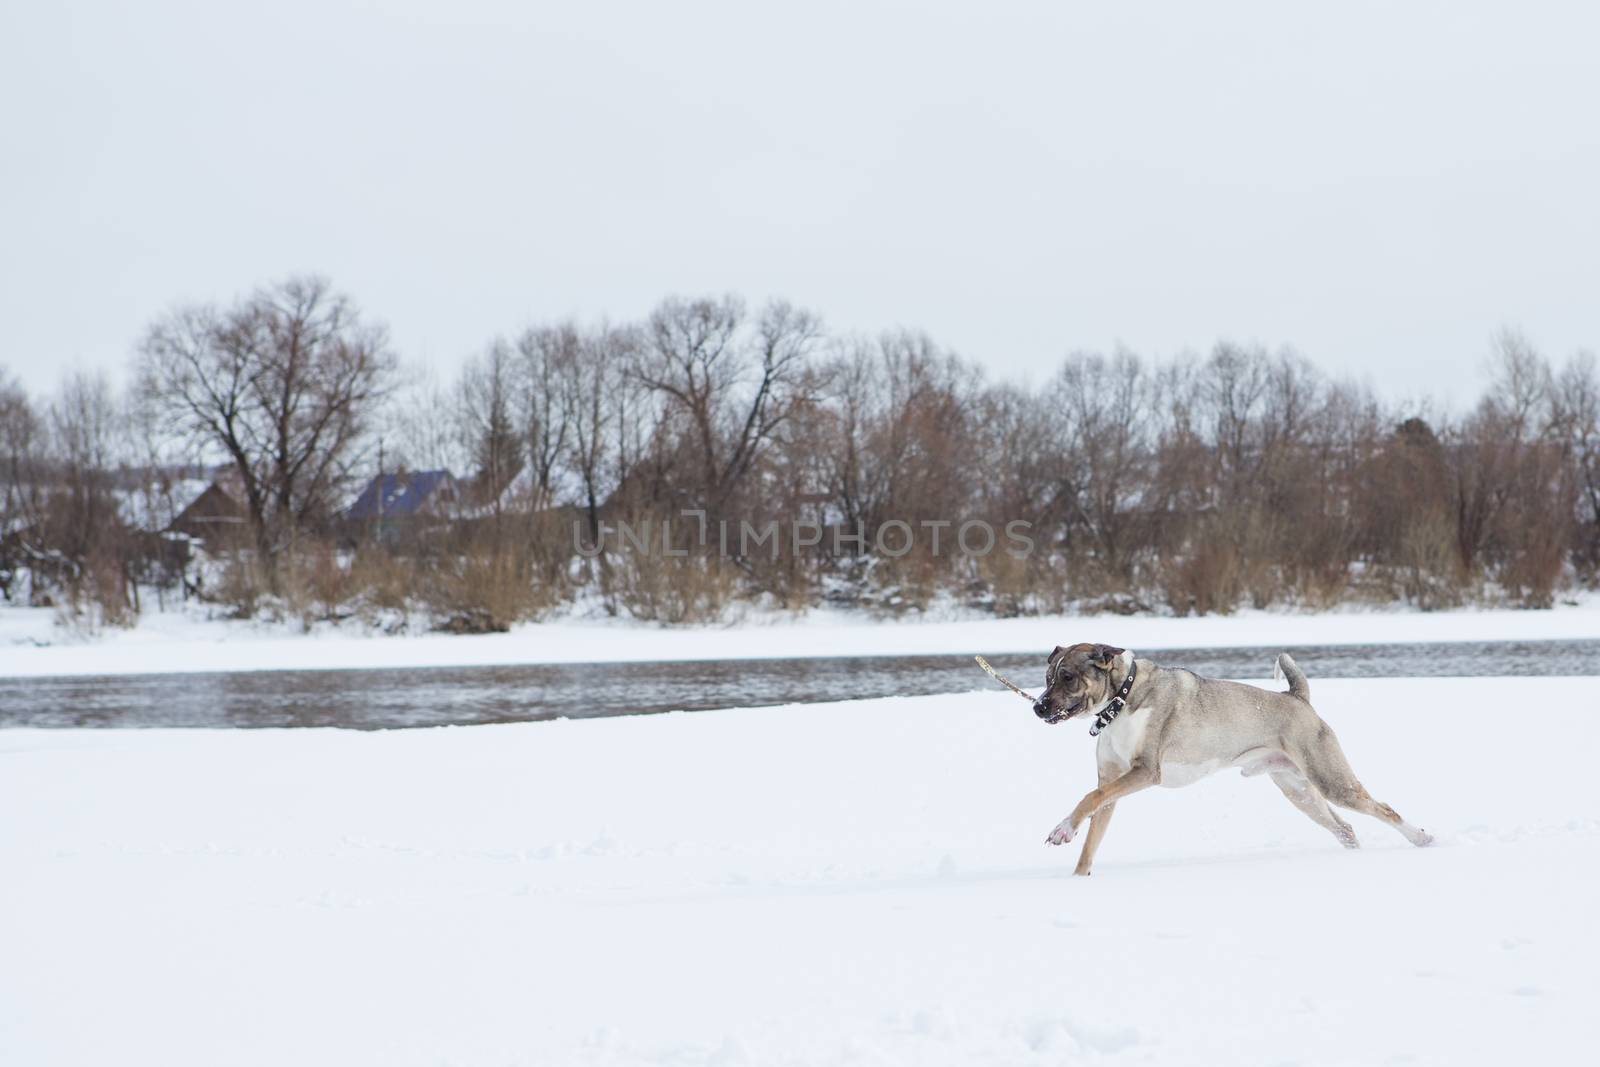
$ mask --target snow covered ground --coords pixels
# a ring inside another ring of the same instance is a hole
[[[802,616],[754,615],[731,627],[669,629],[617,622],[569,620],[521,626],[506,634],[474,636],[371,634],[356,628],[323,627],[305,635],[290,632],[283,626],[215,620],[184,612],[148,613],[133,630],[108,630],[89,640],[58,628],[49,609],[0,608],[0,676],[30,676],[289,669],[366,668],[820,656],[1035,651],[1078,640],[1095,640],[1137,649],[1268,645],[1273,647],[1394,642],[1600,638],[1600,597],[1586,595],[1575,604],[1544,611],[1480,610],[1428,613],[1397,610],[1302,614],[1256,611],[1196,618],[1111,615],[941,621],[874,621],[859,614],[821,611]]]
[[[1006,692],[618,719],[377,733],[326,731],[0,731],[0,1064],[570,1065],[1449,1064],[1580,1061],[1592,1045],[1600,943],[1593,898],[1600,871],[1600,791],[1592,775],[1600,734],[1597,679],[1499,678],[1312,682],[1317,702],[1371,791],[1440,839],[1421,851],[1370,819],[1351,816],[1366,848],[1346,853],[1262,780],[1222,774],[1185,790],[1156,790],[1124,800],[1090,879],[1069,875],[1077,848],[1050,849],[1042,839],[1093,783],[1091,743],[1082,724],[1045,727]]]

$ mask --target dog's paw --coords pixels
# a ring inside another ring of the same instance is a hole
[[[1053,845],[1063,845],[1071,842],[1075,834],[1075,828],[1070,817],[1060,822],[1047,837],[1047,843]]]

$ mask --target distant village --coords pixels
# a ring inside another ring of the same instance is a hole
[[[454,475],[447,470],[410,472],[404,471],[374,475],[336,519],[339,538],[351,547],[361,538],[370,537],[382,541],[413,535],[426,524],[470,517],[471,504]],[[199,477],[184,477],[182,470],[161,473],[175,514],[162,528],[148,532],[169,534],[210,546],[213,552],[248,546],[249,520],[238,475],[227,467],[216,467]],[[501,495],[500,506],[514,511],[518,498],[509,490]]]
[[[182,305],[150,322],[120,391],[103,376],[68,376],[55,396],[31,398],[0,372],[0,604],[54,608],[68,626],[131,626],[144,611],[196,606],[240,618],[482,632],[572,609],[661,623],[716,620],[738,610],[800,611],[820,604],[893,615],[939,606],[1000,616],[1059,611],[1212,614],[1252,607],[1322,608],[1354,601],[1438,609],[1471,602],[1543,607],[1600,581],[1600,372],[1591,353],[1552,362],[1512,331],[1494,338],[1488,356],[1493,382],[1475,407],[1457,414],[1330,376],[1296,353],[1219,342],[1206,353],[1151,360],[1127,351],[1070,353],[1037,384],[988,381],[980,367],[912,329],[867,336],[830,333],[816,314],[776,299],[754,308],[735,296],[666,299],[638,322],[537,325],[493,340],[445,384],[402,369],[384,330],[321,277],[290,277],[227,305]],[[1027,531],[995,551],[970,552],[970,531]],[[738,532],[777,526],[785,533],[752,547]]]

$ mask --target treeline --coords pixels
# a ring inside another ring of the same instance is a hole
[[[1492,341],[1490,389],[1466,415],[1382,399],[1363,386],[1331,380],[1296,354],[1221,343],[1205,355],[1152,361],[1128,352],[1072,354],[1033,387],[988,380],[979,368],[912,330],[867,337],[829,334],[815,314],[777,300],[755,308],[734,297],[665,300],[642,322],[543,325],[494,339],[448,383],[403,370],[384,331],[320,278],[292,278],[227,306],[190,305],[161,316],[139,341],[124,395],[96,376],[70,377],[54,397],[35,402],[0,374],[0,594],[95,623],[128,623],[151,597],[202,597],[246,614],[496,629],[570,605],[667,623],[721,617],[745,604],[795,610],[824,602],[898,613],[942,600],[1003,614],[1068,610],[1194,613],[1400,600],[1429,610],[1472,602],[1547,607],[1564,590],[1593,585],[1600,565],[1600,374],[1588,353],[1554,366],[1511,332]],[[179,520],[195,488],[211,480],[234,509],[198,536]],[[408,487],[433,496],[384,509]],[[369,504],[348,509],[365,485]]]

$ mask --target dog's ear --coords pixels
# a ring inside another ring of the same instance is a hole
[[[1091,662],[1103,669],[1108,669],[1125,650],[1121,648],[1104,644],[1096,644],[1090,655]]]
[[[1068,650],[1061,646],[1056,646],[1048,658],[1048,659],[1053,660]]]

